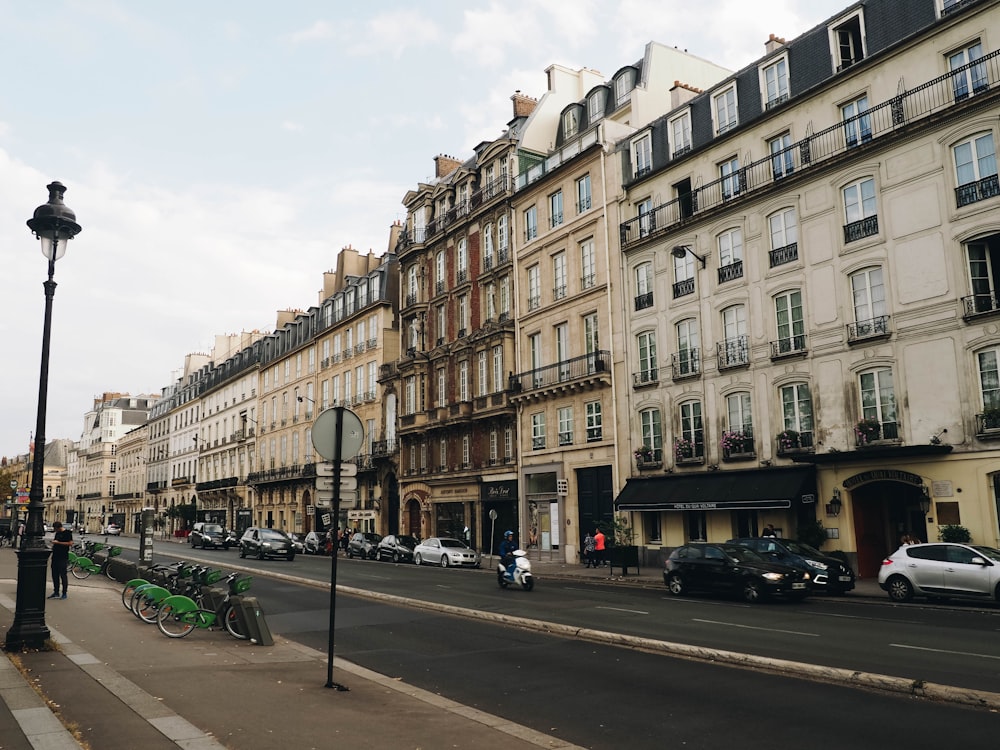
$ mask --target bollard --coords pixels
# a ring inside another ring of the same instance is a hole
[[[256,597],[235,595],[230,597],[239,620],[241,629],[247,634],[251,642],[263,646],[272,646],[274,642],[263,612]]]

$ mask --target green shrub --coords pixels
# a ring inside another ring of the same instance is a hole
[[[945,525],[940,527],[939,532],[939,539],[944,542],[966,543],[970,543],[972,540],[971,534],[966,527],[959,525]]]
[[[797,540],[818,549],[825,543],[827,539],[824,527],[821,521],[817,520],[801,523],[798,530]]]

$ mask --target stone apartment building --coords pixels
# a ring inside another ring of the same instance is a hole
[[[998,544],[996,438],[1000,438],[996,272],[1000,205],[995,150],[998,134],[1000,50],[990,50],[1000,31],[997,2],[873,1],[855,4],[792,41],[771,37],[763,57],[658,118],[619,147],[625,189],[619,230],[624,274],[620,307],[625,310],[630,381],[622,382],[620,404],[633,452],[619,458],[629,476],[616,506],[632,515],[642,545],[652,551],[700,538],[715,541],[756,533],[769,522],[790,538],[806,525],[822,521],[830,550],[843,550],[869,578],[906,532],[933,541],[944,524],[966,525],[978,543]]]

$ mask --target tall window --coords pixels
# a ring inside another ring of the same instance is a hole
[[[471,466],[471,437],[467,434],[462,435],[462,468],[468,468]]]
[[[563,134],[565,139],[571,138],[577,134],[579,130],[579,113],[575,105],[563,113],[562,119],[563,129]]]
[[[496,302],[496,287],[494,283],[490,282],[486,287],[485,291],[486,317],[487,321],[494,321],[497,315]]]
[[[532,310],[537,309],[540,305],[540,270],[537,264],[528,269],[528,295],[527,304],[528,310]]]
[[[1000,271],[1000,248],[995,237],[982,241],[968,242],[967,247],[970,279],[972,294],[972,306],[969,312],[985,312],[997,309],[1000,305],[998,294],[997,276]]]
[[[466,238],[462,238],[458,240],[456,264],[457,266],[457,281],[461,283],[467,279],[468,275],[468,251]]]
[[[416,381],[415,376],[408,376],[405,381],[404,404],[404,413],[408,415],[416,414]]]
[[[504,427],[504,454],[505,462],[509,463],[513,456],[513,452],[514,448],[513,443],[513,439],[514,433],[512,427]]]
[[[465,402],[469,400],[469,364],[468,360],[462,360],[459,364],[459,400]]]
[[[768,141],[768,148],[771,155],[772,175],[776,180],[794,171],[794,161],[791,137],[790,133],[786,132],[779,136]]]
[[[952,83],[954,96],[957,102],[966,98],[972,94],[976,94],[987,89],[989,84],[986,68],[982,63],[966,66],[979,60],[983,55],[982,44],[978,40],[974,43],[948,55],[948,62],[949,70],[955,71],[952,76]]]
[[[632,141],[633,168],[635,177],[640,177],[650,172],[652,168],[652,156],[651,135],[647,133]]]
[[[439,470],[443,471],[447,469],[447,461],[448,447],[447,438],[443,437],[439,439]]]
[[[592,196],[590,175],[588,174],[576,179],[577,207],[578,214],[592,208]]]
[[[1000,188],[997,177],[997,165],[993,134],[989,132],[973,136],[955,145],[953,149],[958,189],[958,207],[984,199],[1000,195]]]
[[[720,164],[719,167],[719,172],[721,179],[721,187],[723,199],[728,199],[739,194],[741,188],[739,170],[739,161],[737,157],[733,158]]]
[[[635,71],[630,68],[623,71],[614,81],[615,100],[616,108],[620,107],[627,103],[630,99],[630,94],[634,86]]]
[[[670,121],[670,128],[672,148],[672,154],[676,157],[688,151],[691,147],[691,123],[690,112],[686,111],[681,114]]]
[[[719,135],[731,129],[737,125],[737,104],[735,84],[725,90],[713,96],[713,109],[715,116],[716,131]]]
[[[498,462],[499,456],[499,437],[497,429],[491,429],[489,435],[489,461],[490,465],[494,465]]]
[[[768,221],[772,250],[777,250],[797,243],[797,220],[795,208],[787,208],[770,215]]]
[[[893,374],[891,368],[880,368],[871,371],[860,373],[860,383],[861,411],[863,420],[873,420],[879,423],[880,427],[879,436],[883,439],[894,439],[898,437],[896,402],[894,393]]]
[[[573,410],[572,406],[566,406],[557,408],[558,436],[558,443],[561,447],[573,444]]]
[[[587,289],[596,285],[596,272],[594,243],[592,239],[588,239],[580,243],[581,269],[582,270],[581,283],[582,289]]]
[[[635,310],[645,309],[653,306],[653,270],[651,262],[644,262],[635,267]]]
[[[637,384],[656,382],[658,378],[656,342],[655,332],[650,331],[641,333],[637,337],[638,363]]]
[[[780,392],[783,430],[798,433],[797,442],[794,438],[784,446],[779,445],[779,448],[813,448],[813,413],[810,390],[807,383],[796,383],[780,387]]]
[[[592,93],[588,99],[588,122],[592,124],[603,118],[606,104],[606,90],[603,88],[599,88]]]
[[[775,296],[775,301],[777,336],[777,354],[781,354],[801,351],[805,349],[804,325],[801,293],[799,289]]]
[[[483,255],[484,271],[490,271],[494,264],[494,239],[493,232],[494,230],[492,222],[485,225],[483,232]]]
[[[532,449],[537,450],[545,448],[546,428],[544,412],[539,412],[531,415],[531,425]]]
[[[486,351],[481,351],[477,353],[477,373],[478,395],[483,396],[487,395],[488,391],[487,356]]]
[[[688,456],[682,455],[682,458],[688,457],[695,458],[704,456],[704,429],[702,415],[702,407],[700,401],[690,401],[681,404],[679,408],[680,428],[680,442],[678,446],[681,454],[686,453],[689,447],[692,453]]]
[[[652,199],[648,197],[636,204],[637,215],[639,218],[640,237],[648,236],[655,228],[655,217],[653,211],[653,206]]]
[[[535,333],[528,335],[528,344],[529,362],[530,370],[534,372],[534,381],[531,387],[537,387],[541,385],[541,375],[537,372],[542,365],[542,351],[540,334]]]
[[[499,285],[499,310],[502,320],[509,317],[510,309],[510,276],[505,276],[501,278]]]
[[[416,266],[411,266],[407,271],[407,304],[414,304],[418,298],[418,283],[417,270]]]
[[[524,211],[523,215],[525,230],[525,241],[529,241],[537,237],[538,232],[537,217],[537,209],[534,205]]]
[[[445,304],[437,305],[435,317],[436,321],[436,345],[439,346],[444,343],[446,335],[447,317]]]
[[[550,227],[555,227],[563,224],[563,194],[561,190],[549,196]]]
[[[871,125],[871,118],[868,112],[869,108],[867,96],[862,96],[841,106],[842,119],[844,123],[845,140],[848,147],[853,147],[870,140],[872,136]]]
[[[566,256],[563,251],[553,256],[553,296],[556,300],[564,298],[567,293],[567,269]]]
[[[447,287],[446,280],[446,257],[444,251],[439,251],[436,256],[435,271],[436,286],[434,290],[438,293],[443,292]]]
[[[769,108],[787,100],[789,93],[787,61],[784,57],[765,68],[763,72],[765,85],[766,105]]]
[[[878,234],[878,221],[874,178],[864,178],[844,187],[842,191],[847,222],[844,226],[844,241],[847,243]]]
[[[446,372],[445,368],[438,368],[436,373],[437,389],[437,407],[444,407],[448,405],[446,382]]]
[[[596,313],[583,316],[584,340],[584,349],[586,354],[594,354],[599,351],[600,347],[598,317]]]
[[[697,323],[694,319],[687,319],[679,322],[676,328],[678,350],[675,365],[675,377],[697,374],[700,370],[700,353],[699,334]]]
[[[749,360],[749,353],[746,317],[746,308],[742,305],[733,305],[722,311],[724,340],[720,354],[720,367],[729,367],[747,364]]]
[[[493,347],[492,353],[493,375],[493,392],[498,393],[504,390],[503,375],[503,348],[501,344]]]
[[[982,405],[984,411],[1000,410],[1000,370],[998,370],[998,349],[990,349],[979,352],[977,356]],[[993,419],[987,426],[991,428],[1000,427],[1000,424],[995,424]]]
[[[734,264],[741,263],[743,259],[743,250],[742,231],[738,228],[733,228],[723,232],[718,236],[719,256],[719,262],[721,267],[729,266]]]
[[[458,336],[461,337],[467,335],[469,323],[469,304],[468,295],[460,295],[458,299]]]
[[[601,401],[595,401],[593,402],[587,402],[585,406],[586,418],[587,442],[595,442],[603,439],[602,415]]]
[[[660,409],[656,408],[642,410],[640,413],[640,425],[642,446],[649,449],[653,452],[654,457],[662,457],[662,439],[661,416]]]
[[[752,438],[753,428],[750,392],[741,392],[728,395],[726,399],[728,426],[730,432],[742,433],[746,437]]]
[[[499,262],[503,262],[506,258],[506,255],[509,248],[509,235],[508,218],[506,214],[499,217],[497,224],[497,245],[500,256]]]
[[[850,279],[855,319],[860,329],[862,325],[874,328],[878,327],[881,322],[884,326],[883,320],[886,314],[886,301],[882,267],[876,267],[863,270],[851,275]],[[873,329],[861,332],[874,333]]]

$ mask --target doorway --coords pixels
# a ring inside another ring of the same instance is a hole
[[[852,504],[854,516],[854,528],[858,554],[857,573],[861,578],[876,578],[883,559],[900,547],[900,538],[907,534],[927,542],[926,518],[919,505],[923,497],[920,487],[895,481],[879,481],[860,486],[852,490]]]

